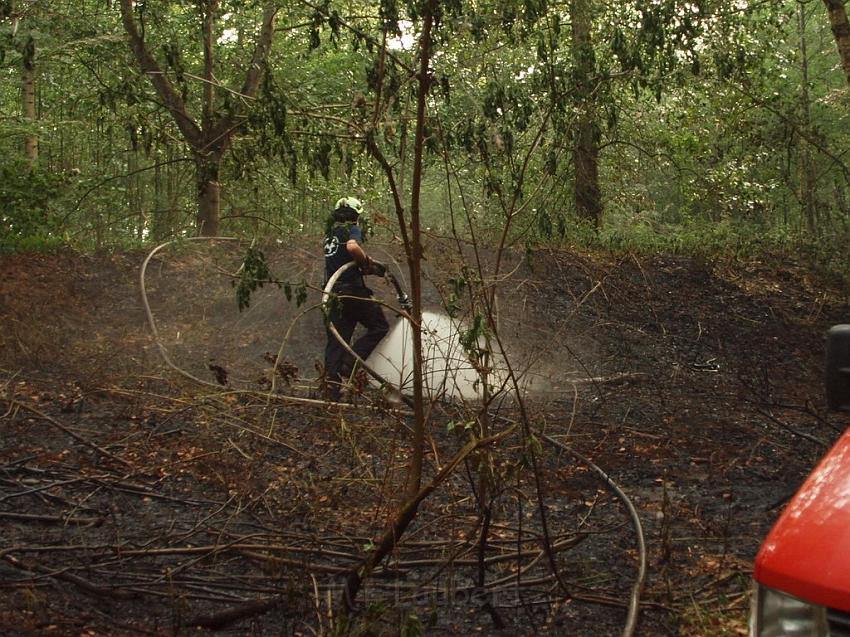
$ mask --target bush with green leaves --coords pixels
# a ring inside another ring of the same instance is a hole
[[[63,192],[66,182],[64,176],[36,167],[31,167],[23,160],[7,160],[0,164],[0,250],[5,252],[29,249],[40,249],[59,245],[62,241],[60,234],[61,219],[55,208],[55,204]]]

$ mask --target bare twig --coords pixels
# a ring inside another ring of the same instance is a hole
[[[17,399],[11,399],[9,402],[37,416],[44,421],[52,425],[78,442],[95,451],[99,454],[123,465],[126,467],[133,467],[131,463],[113,454],[76,433],[52,417],[46,414],[37,408],[27,404]]]

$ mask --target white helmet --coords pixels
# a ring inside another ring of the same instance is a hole
[[[358,215],[362,213],[363,203],[357,198],[352,196],[340,198],[336,203],[335,208],[338,209],[343,207],[347,207],[353,209]]]

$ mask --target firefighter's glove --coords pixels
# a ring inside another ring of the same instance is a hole
[[[369,258],[366,268],[364,268],[364,273],[373,275],[381,277],[385,277],[387,270],[387,266],[382,263]]]

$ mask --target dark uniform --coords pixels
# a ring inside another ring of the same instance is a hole
[[[355,341],[351,349],[365,360],[389,330],[389,325],[379,304],[369,300],[373,293],[365,284],[363,275],[359,268],[348,268],[334,285],[333,292],[341,297],[355,297],[351,298],[340,298],[333,305],[329,319],[340,335],[349,344],[358,322],[366,328],[366,332]],[[324,245],[326,281],[342,266],[354,260],[346,248],[347,241],[352,239],[362,243],[362,233],[356,222],[336,222],[329,232]],[[352,372],[355,360],[328,330],[325,357],[326,378],[330,385],[330,398],[338,400],[340,392],[340,385]]]

